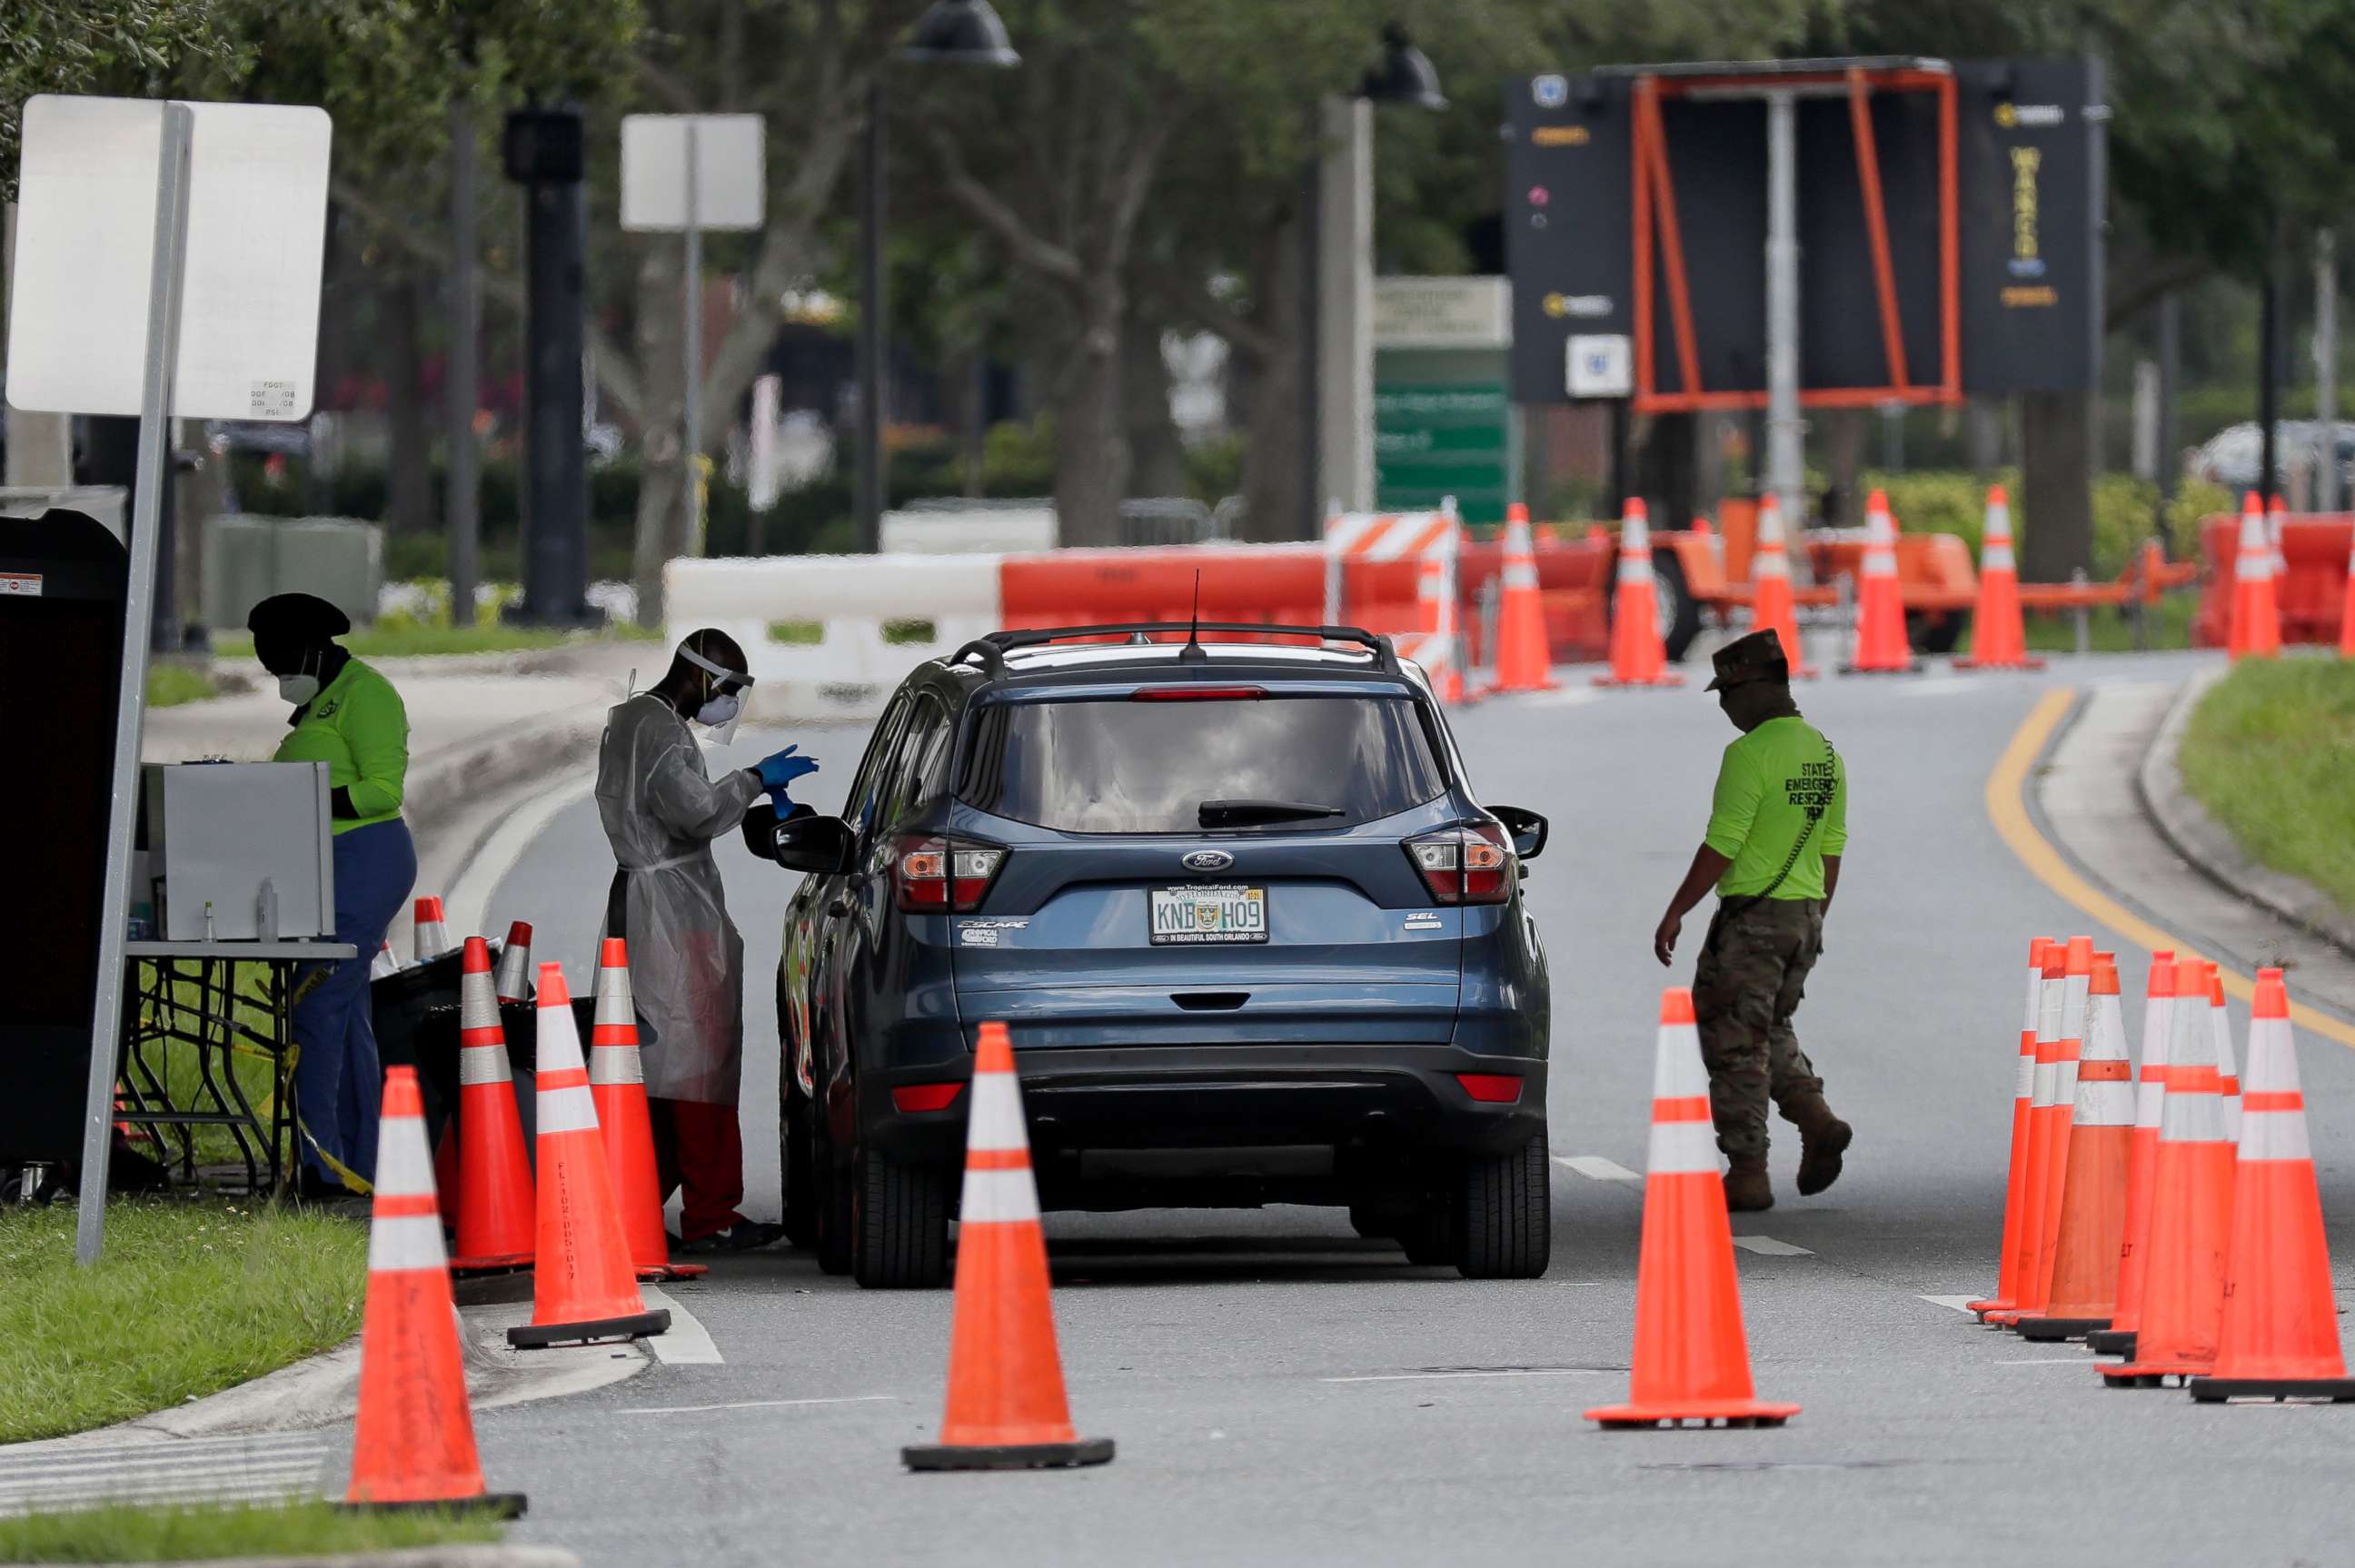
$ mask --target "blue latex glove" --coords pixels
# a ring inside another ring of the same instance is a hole
[[[815,759],[794,755],[798,746],[791,746],[764,759],[756,765],[755,771],[763,787],[773,795],[786,789],[794,780],[817,771],[820,765]]]

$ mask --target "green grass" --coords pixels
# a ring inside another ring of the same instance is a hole
[[[2355,663],[2324,656],[2243,661],[2203,697],[2186,729],[2178,757],[2185,784],[2253,859],[2306,880],[2347,911],[2355,911]]]
[[[366,1283],[367,1230],[348,1221],[253,1202],[155,1199],[111,1203],[100,1266],[83,1270],[73,1260],[75,1211],[65,1206],[0,1212],[0,1444],[53,1436],[122,1421],[240,1383],[340,1343],[359,1329]],[[10,1558],[0,1537],[0,1562]]]
[[[438,1511],[343,1514],[322,1501],[282,1505],[114,1506],[0,1519],[0,1562],[37,1563],[144,1563],[389,1550],[455,1543],[488,1543],[500,1540],[501,1525],[479,1514]]]
[[[168,708],[208,699],[218,694],[218,685],[207,671],[180,663],[150,663],[145,680],[145,703],[150,708]]]

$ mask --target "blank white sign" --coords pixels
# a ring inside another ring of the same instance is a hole
[[[764,120],[758,114],[706,115],[635,114],[623,119],[621,223],[625,230],[682,230],[687,226],[687,127],[694,125],[696,148],[695,226],[702,229],[759,229],[764,223]]]
[[[298,106],[189,103],[193,121],[180,333],[171,411],[176,417],[302,421],[313,408],[332,124],[324,110]],[[164,108],[161,101],[39,94],[24,105],[19,206],[6,372],[7,401],[20,409],[111,415],[140,413]]]

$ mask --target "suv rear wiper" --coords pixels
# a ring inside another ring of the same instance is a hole
[[[1204,828],[1259,822],[1270,822],[1344,816],[1346,808],[1327,805],[1275,799],[1221,799],[1202,801],[1198,807],[1198,819]]]

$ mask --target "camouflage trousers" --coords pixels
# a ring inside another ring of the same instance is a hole
[[[1702,1056],[1710,1077],[1712,1116],[1720,1147],[1731,1161],[1761,1161],[1768,1152],[1767,1105],[1771,1096],[1787,1120],[1796,1121],[1794,1105],[1820,1096],[1823,1085],[1799,1044],[1791,1021],[1803,997],[1805,980],[1822,951],[1822,904],[1819,900],[1735,900],[1731,915],[1721,903],[1696,962],[1693,995]]]

